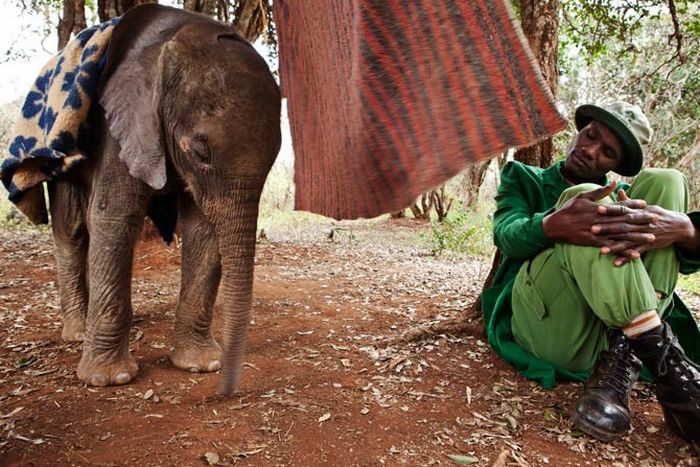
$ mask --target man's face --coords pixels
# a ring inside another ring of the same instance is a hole
[[[596,121],[592,121],[579,131],[571,144],[564,164],[563,173],[569,180],[576,183],[593,182],[598,182],[609,172],[614,169],[622,162],[623,154],[622,146],[616,135],[604,125]]]

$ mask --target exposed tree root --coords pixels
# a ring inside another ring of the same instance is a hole
[[[400,336],[396,341],[403,343],[416,342],[442,334],[448,334],[456,336],[467,335],[478,337],[485,338],[485,332],[482,315],[480,310],[473,310],[473,305],[466,315],[462,315],[443,321],[426,325],[417,326],[409,329]]]

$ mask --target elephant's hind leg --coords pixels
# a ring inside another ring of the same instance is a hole
[[[213,308],[221,276],[220,255],[214,228],[188,194],[184,193],[181,197],[179,205],[179,220],[180,232],[183,240],[182,249],[182,271],[180,297],[176,310],[174,338],[174,350],[169,357],[175,366],[181,369],[198,372],[217,371],[221,366],[221,348],[212,336],[211,327]]]
[[[150,190],[144,183],[131,177],[123,163],[115,159],[117,152],[107,150],[105,160],[95,176],[88,216],[88,225],[90,233],[89,256],[89,301],[83,352],[78,368],[78,376],[83,382],[96,386],[127,384],[137,375],[138,365],[129,352],[129,332],[132,320],[131,282],[134,246],[143,224]]]
[[[63,315],[62,338],[67,341],[83,341],[86,315],[88,306],[87,271],[88,234],[85,217],[87,206],[87,189],[76,174],[66,174],[55,179],[48,184],[52,228],[54,241],[54,249],[57,262],[60,303]]]

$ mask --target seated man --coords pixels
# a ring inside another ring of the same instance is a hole
[[[577,428],[606,442],[626,433],[630,425],[629,393],[644,363],[650,372],[667,422],[676,433],[692,442],[700,441],[700,368],[692,361],[700,359],[700,332],[692,316],[674,292],[678,274],[700,271],[700,212],[687,214],[689,192],[685,176],[673,169],[642,169],[644,144],[652,137],[649,123],[639,107],[621,101],[604,107],[583,104],[576,111],[575,120],[578,133],[571,144],[566,159],[544,169],[511,161],[503,167],[494,217],[494,242],[504,256],[491,288],[483,292],[482,301],[488,337],[494,348],[528,378],[539,380],[546,387],[552,387],[556,378],[588,380],[571,416]],[[636,177],[631,185],[607,181],[609,171]]]

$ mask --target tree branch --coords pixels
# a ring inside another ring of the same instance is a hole
[[[669,9],[674,27],[674,31],[669,37],[669,46],[675,37],[676,43],[676,55],[681,63],[685,63],[686,59],[682,52],[682,44],[683,34],[682,34],[674,0],[668,0]]]

